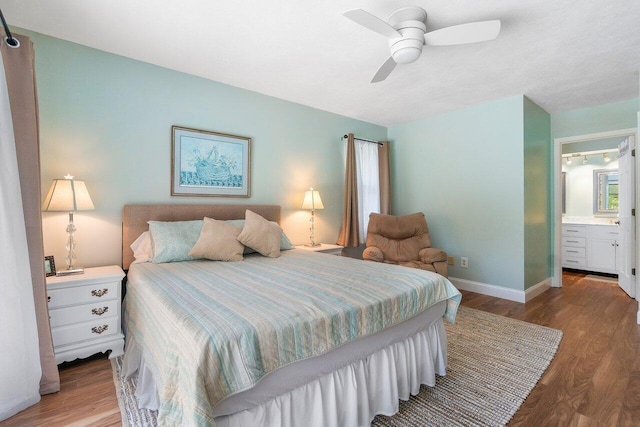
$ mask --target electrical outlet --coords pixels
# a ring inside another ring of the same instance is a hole
[[[460,260],[460,266],[463,268],[468,268],[468,258],[466,257],[461,257]]]
[[[455,265],[455,257],[453,256],[449,256],[448,259],[448,265],[452,266]]]

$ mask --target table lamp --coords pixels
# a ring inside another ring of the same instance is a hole
[[[302,205],[302,209],[311,210],[310,227],[310,243],[305,245],[312,247],[320,246],[321,244],[315,242],[315,231],[314,222],[315,220],[314,215],[316,209],[324,209],[324,207],[320,195],[318,191],[312,188],[305,192],[304,199]]]
[[[58,271],[56,275],[63,275],[83,273],[84,269],[73,265],[76,257],[74,251],[76,244],[73,234],[76,230],[73,220],[73,215],[75,211],[94,210],[95,208],[84,181],[74,180],[73,176],[68,174],[62,179],[54,179],[51,185],[43,204],[42,210],[48,212],[68,212],[69,218],[69,222],[66,229],[68,235],[66,245],[68,252],[67,256],[65,260],[68,266],[67,270]]]

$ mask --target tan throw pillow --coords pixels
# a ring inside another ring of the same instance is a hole
[[[278,225],[269,221],[257,214],[249,210],[246,210],[244,227],[238,238],[241,243],[253,249],[264,256],[276,258],[280,256],[280,243],[283,231]]]
[[[203,226],[198,240],[189,253],[189,255],[195,258],[204,258],[212,260],[227,261],[243,261],[243,255],[244,247],[237,239],[242,229],[232,225],[224,221],[220,221],[205,217]]]

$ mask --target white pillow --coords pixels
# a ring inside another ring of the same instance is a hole
[[[153,257],[151,241],[150,235],[148,231],[144,231],[130,246],[133,252],[135,260],[134,263],[138,263],[151,262]]]

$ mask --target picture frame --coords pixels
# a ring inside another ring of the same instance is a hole
[[[231,197],[250,197],[251,169],[251,138],[240,136],[176,126],[172,126],[171,196],[208,196]]]
[[[44,259],[44,263],[45,273],[46,277],[55,276],[56,276],[56,269],[55,265],[54,256],[45,256]]]

